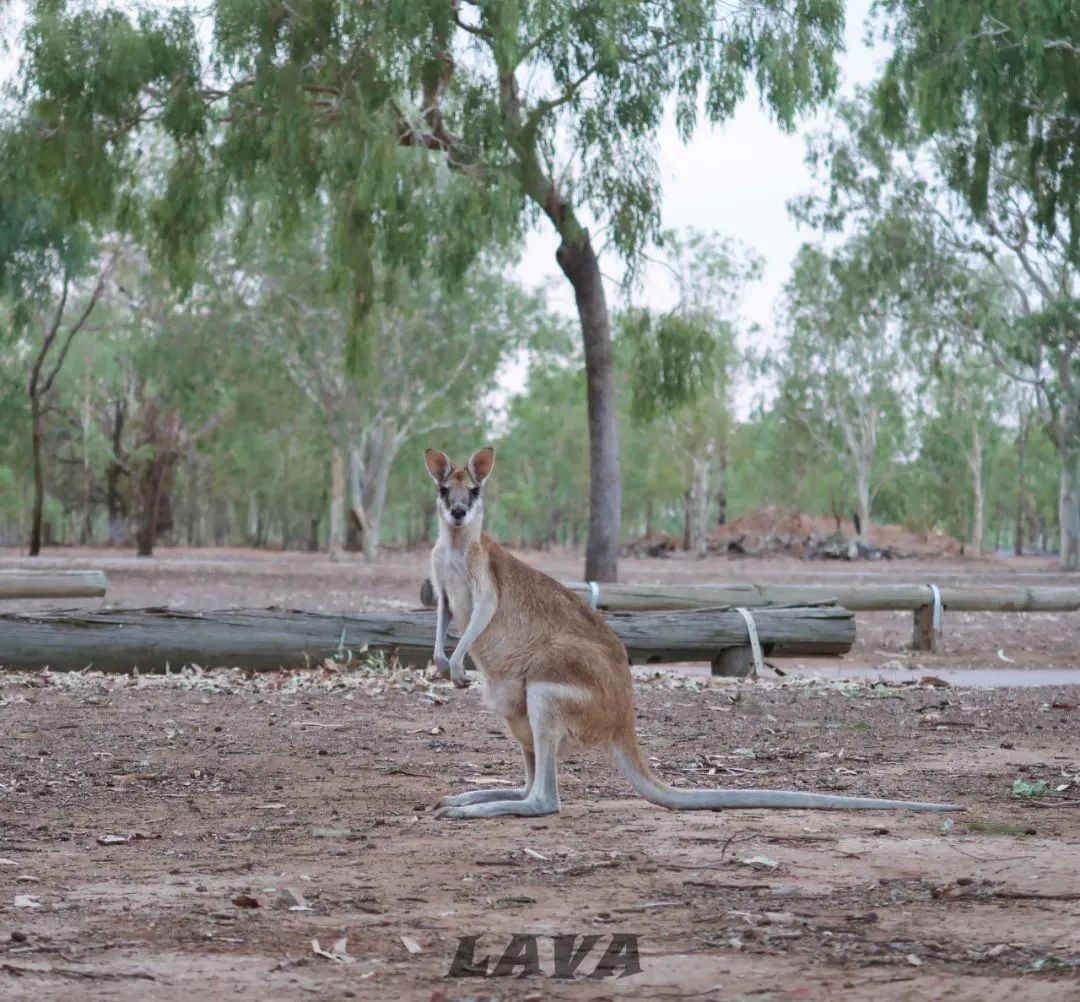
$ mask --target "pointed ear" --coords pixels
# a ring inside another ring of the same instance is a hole
[[[477,484],[481,484],[489,475],[493,466],[495,455],[494,448],[486,447],[475,453],[470,459],[467,465],[468,471]]]
[[[453,470],[452,464],[448,457],[442,452],[430,448],[425,450],[425,463],[429,473],[436,483],[441,484],[447,480]]]

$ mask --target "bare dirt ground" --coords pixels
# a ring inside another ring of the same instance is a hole
[[[683,675],[639,680],[640,734],[661,776],[678,785],[820,789],[964,803],[966,814],[782,812],[670,813],[637,799],[606,760],[587,754],[567,760],[561,770],[563,814],[537,820],[439,821],[430,807],[445,792],[519,781],[518,753],[474,688],[461,692],[416,673],[379,671],[278,672],[247,679],[239,670],[158,677],[0,676],[0,998],[23,999],[449,999],[635,998],[993,1000],[1080,999],[1080,685],[985,690],[774,680],[739,683]],[[150,562],[105,552],[50,552],[38,566],[102,566],[110,573],[110,604],[358,609],[415,604],[426,556],[390,553],[378,565],[221,550],[164,553]],[[858,617],[860,640],[849,661],[872,668],[895,660],[912,667],[1078,667],[1077,615],[947,615],[945,654],[908,656],[909,615],[875,614]],[[788,561],[629,560],[621,564],[623,580],[822,580],[866,574],[886,580],[1064,583],[1048,561],[1025,559],[832,566]],[[497,960],[515,933],[537,935],[541,976],[446,978],[461,937],[476,936],[476,959]],[[588,978],[613,934],[637,935],[641,972],[622,978]],[[552,935],[601,936],[573,980],[555,980]],[[581,576],[575,554],[528,556],[563,579]],[[1027,782],[1032,796],[1013,797],[1015,780]],[[0,567],[24,563],[9,553]]]

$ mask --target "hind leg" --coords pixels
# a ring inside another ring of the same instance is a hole
[[[523,787],[515,789],[481,789],[445,797],[440,802],[441,807],[456,807],[488,802],[525,799],[531,790],[535,772],[535,760],[532,730],[528,718],[525,685],[501,687],[494,700],[496,707],[504,714],[508,729],[521,746],[525,765],[525,782]]]
[[[555,694],[541,682],[528,685],[527,700],[528,719],[535,756],[534,775],[526,796],[513,799],[503,798],[445,806],[439,813],[439,817],[464,819],[506,816],[540,816],[557,813],[560,807],[557,785],[557,759],[559,746],[565,736],[565,730]],[[477,791],[506,793],[511,791]]]
[[[522,800],[527,797],[532,787],[535,773],[535,756],[532,750],[523,746],[522,750],[525,764],[525,782],[523,787],[510,789],[480,789],[444,797],[439,802],[440,807],[457,807],[489,802]]]

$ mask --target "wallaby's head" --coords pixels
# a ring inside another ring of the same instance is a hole
[[[495,454],[494,449],[487,447],[475,453],[469,460],[464,470],[455,470],[450,460],[444,453],[431,449],[425,450],[425,463],[429,473],[437,485],[436,507],[442,519],[450,526],[457,527],[469,524],[482,517],[483,503],[482,491],[484,482],[492,470]]]

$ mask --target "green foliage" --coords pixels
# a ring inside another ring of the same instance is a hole
[[[950,184],[963,193],[977,218],[990,213],[990,192],[1002,167],[995,154],[1004,153],[1022,163],[1025,189],[1034,199],[1034,223],[1051,234],[1063,222],[1073,261],[1080,263],[1080,131],[1077,127],[1080,104],[1080,10],[1072,0],[1044,0],[1038,3],[1017,3],[1012,0],[986,0],[980,3],[957,3],[946,0],[876,0],[883,33],[895,46],[875,93],[887,131],[895,138],[912,129],[921,135],[941,137],[948,145],[947,167]]]
[[[760,277],[762,265],[760,259],[731,242],[694,230],[681,233],[667,232],[661,235],[661,246],[678,301],[672,310],[658,314],[639,308],[628,309],[619,319],[619,337],[629,355],[625,362],[630,377],[632,418],[640,422],[650,422],[662,415],[670,417],[709,394],[724,395],[735,359],[735,332],[732,320],[745,284]]]
[[[20,150],[21,136],[16,134],[0,135],[0,294],[11,306],[9,326],[14,329],[22,329],[33,319],[35,312],[48,302],[53,292],[53,284],[64,276],[75,277],[83,271],[92,254],[92,243],[86,227],[67,223],[53,201],[42,197],[35,189]]]
[[[632,353],[632,411],[636,420],[649,422],[662,413],[670,413],[700,397],[715,376],[716,339],[713,333],[694,319],[677,313],[668,313],[654,318],[648,311],[637,309],[623,314],[620,336],[626,340]]]
[[[753,77],[768,107],[784,128],[834,89],[844,6],[837,0],[794,0],[742,7],[702,1],[644,5],[624,1],[578,8],[560,4],[503,2],[460,10],[439,1],[361,5],[330,0],[300,0],[287,6],[231,0],[211,4],[212,45],[200,50],[199,16],[189,10],[146,10],[132,18],[119,7],[94,8],[55,0],[32,8],[19,94],[35,124],[23,152],[38,184],[71,220],[96,222],[117,215],[144,219],[173,278],[188,288],[198,247],[230,198],[270,200],[278,229],[287,233],[303,205],[325,197],[337,217],[331,262],[351,279],[356,324],[361,324],[375,296],[373,258],[416,269],[433,246],[440,274],[460,277],[480,249],[517,234],[524,199],[551,216],[566,241],[576,238],[576,204],[607,220],[616,247],[632,265],[658,231],[658,188],[653,139],[670,97],[683,136],[691,133],[701,109],[713,123],[731,116]],[[133,179],[141,146],[154,134],[167,136],[172,151],[166,192],[143,206]],[[572,154],[557,175],[566,191],[552,191],[554,150]]]

